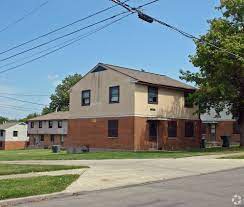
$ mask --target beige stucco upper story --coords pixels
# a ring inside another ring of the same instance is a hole
[[[134,98],[135,84],[133,79],[129,77],[114,71],[110,70],[106,70],[101,72],[89,73],[79,82],[71,89],[70,94],[70,117],[73,118],[95,117],[118,116],[130,116],[134,114]],[[120,102],[115,104],[109,104],[109,86],[120,86]],[[91,104],[88,106],[82,106],[81,101],[81,94],[83,90],[91,90]]]
[[[135,78],[123,73],[124,70],[118,71],[105,67],[107,69],[94,72],[98,66],[104,66],[99,64],[81,79],[70,91],[70,119],[81,118],[118,117],[127,116],[155,117],[169,119],[173,118],[186,119],[199,119],[198,114],[193,114],[197,109],[196,107],[190,108],[186,108],[184,104],[184,90],[172,87],[157,86],[158,88],[158,104],[148,104],[148,84],[143,84]],[[109,86],[120,86],[120,99],[119,103],[109,103]],[[81,93],[86,90],[90,90],[91,94],[90,105],[86,106],[82,106],[81,99]]]

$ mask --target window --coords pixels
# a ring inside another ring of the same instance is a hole
[[[184,92],[184,106],[187,108],[193,108],[193,104],[191,100],[189,100],[189,98],[192,93],[190,92]]]
[[[4,135],[4,130],[0,130],[0,136],[3,137]]]
[[[29,123],[31,124],[31,128],[34,128],[34,122]]]
[[[52,128],[53,126],[53,121],[49,121],[48,124],[49,122],[49,128]]]
[[[39,121],[39,128],[42,128],[42,121]]]
[[[204,135],[205,134],[206,136],[207,130],[207,124],[203,123],[201,126],[201,134]]]
[[[40,141],[43,142],[44,142],[44,135],[40,135]]]
[[[236,121],[234,122],[233,123],[233,134],[240,134],[240,126],[238,122]]]
[[[58,121],[58,128],[62,128],[62,121]]]
[[[149,126],[149,137],[150,141],[155,141],[157,139],[158,131],[158,122],[153,120],[154,121],[150,121],[148,122]]]
[[[18,137],[18,131],[13,131],[13,137]]]
[[[151,104],[157,104],[158,102],[158,88],[156,87],[148,87],[148,103]]]
[[[81,99],[82,105],[82,106],[86,106],[90,105],[90,101],[91,91],[89,90],[85,90],[83,91],[82,92],[82,99],[81,97],[82,101]]]
[[[0,148],[4,147],[3,146],[3,142],[1,140],[0,142]]]
[[[169,121],[168,124],[168,137],[177,137],[177,121]]]
[[[185,137],[194,137],[194,122],[185,122]]]
[[[119,101],[120,97],[120,87],[118,86],[112,86],[114,87],[109,87],[109,101],[110,105],[112,103],[119,103],[120,99]]]
[[[51,143],[54,143],[55,138],[54,135],[51,135],[50,139]]]
[[[118,137],[118,120],[108,120],[108,137]]]

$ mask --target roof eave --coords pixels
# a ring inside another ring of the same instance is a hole
[[[153,86],[166,88],[171,89],[185,91],[194,92],[198,89],[195,88],[191,88],[193,89],[189,88],[177,87],[171,86],[160,84],[153,84],[148,82],[138,81],[137,82],[138,84],[147,85]]]

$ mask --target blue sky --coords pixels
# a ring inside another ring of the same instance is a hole
[[[141,21],[134,16],[132,16],[111,27],[58,52],[47,57],[9,72],[0,75],[0,93],[42,94],[51,94],[54,90],[56,85],[66,76],[70,74],[77,73],[84,74],[99,62],[112,64],[141,69],[148,71],[167,75],[172,77],[178,79],[180,69],[188,69],[192,71],[197,71],[189,62],[188,55],[194,54],[195,47],[193,42],[168,29],[156,24],[148,24]],[[109,0],[91,0],[87,1],[69,0],[49,0],[47,4],[34,14],[0,34],[0,51],[4,50],[42,34],[46,33],[54,29],[86,16],[94,12],[112,5]],[[214,8],[219,4],[219,0],[189,0],[185,1],[173,0],[161,0],[158,2],[143,9],[145,12],[180,28],[195,35],[200,35],[205,33],[208,28],[207,20],[220,15]],[[0,29],[22,16],[45,1],[46,0],[2,0],[0,10]],[[6,116],[12,118],[21,118],[34,111],[40,112],[41,107],[26,103],[0,98],[0,116]],[[107,16],[118,13],[124,9],[118,7],[104,14],[78,24],[70,28],[32,43],[7,54],[0,55],[0,60],[18,52],[89,24]],[[48,104],[50,98],[46,97],[34,97],[10,96],[20,99],[44,104]],[[48,47],[47,46],[8,61],[0,62],[0,67],[5,64],[33,54]],[[151,0],[131,0],[130,5],[140,5],[148,2]],[[20,111],[1,106],[12,105],[26,108]],[[78,34],[50,45],[51,46],[81,34]],[[0,71],[9,68],[4,66]]]

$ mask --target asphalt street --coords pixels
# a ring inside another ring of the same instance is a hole
[[[93,207],[173,207],[205,207],[209,206],[218,207],[226,207],[235,206],[232,201],[233,195],[239,195],[243,200],[244,205],[244,168],[240,169],[237,169],[201,175],[156,182],[148,184],[144,184],[131,187],[127,187],[115,189],[103,190],[85,193],[81,195],[38,202],[20,205],[22,207],[78,207],[82,206]],[[240,202],[240,197],[236,197],[234,201]],[[238,206],[244,206],[243,204]]]

